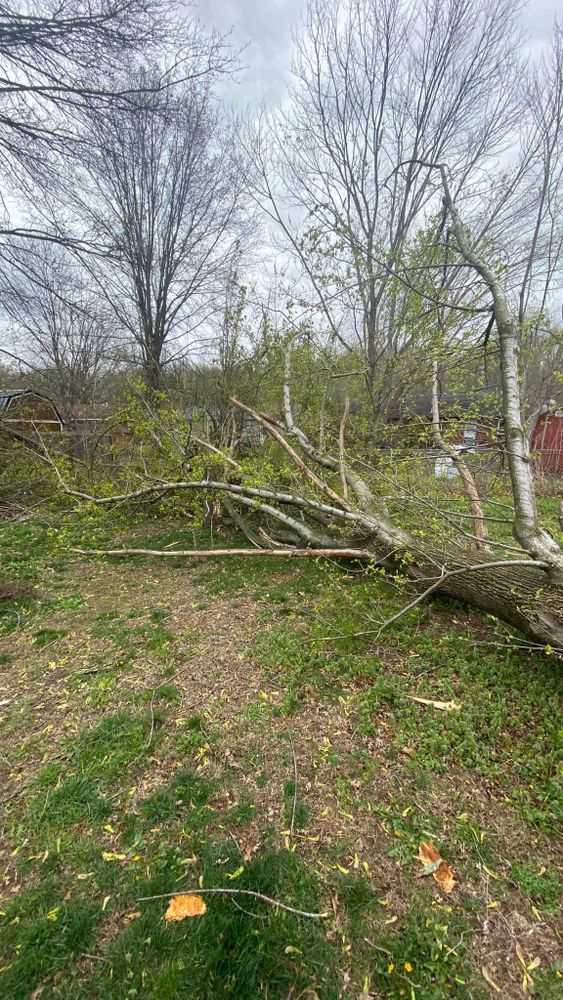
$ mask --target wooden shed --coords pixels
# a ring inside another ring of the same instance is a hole
[[[47,397],[31,389],[0,389],[0,425],[12,433],[19,435],[28,435],[34,432],[47,433],[62,433],[64,429],[64,420],[55,403]]]

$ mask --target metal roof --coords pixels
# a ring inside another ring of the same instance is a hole
[[[55,412],[60,423],[64,425],[65,422],[59,408],[53,400],[41,393],[31,388],[14,388],[10,389],[0,389],[0,413],[7,410],[12,399],[18,397],[28,395],[45,401],[50,404]]]
[[[16,389],[4,389],[0,390],[0,410],[6,409],[12,398],[32,392],[32,390],[26,389],[18,388]]]

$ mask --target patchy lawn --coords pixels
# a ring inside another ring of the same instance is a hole
[[[401,600],[377,580],[314,562],[282,563],[274,559],[218,561],[90,560],[71,554],[49,531],[31,523],[1,529],[3,570],[36,583],[34,598],[0,604],[0,680],[3,885],[0,924],[0,997],[6,1000],[106,998],[336,1000],[341,998],[517,998],[526,990],[545,1000],[562,995],[557,921],[561,882],[561,787],[558,781],[561,667],[547,657],[513,653],[499,640],[494,624],[445,601],[415,609],[375,639],[377,620],[399,608]],[[167,899],[139,900],[185,889],[234,888],[264,894],[291,907],[328,916],[305,919],[245,895],[206,895],[206,914],[173,924],[164,920]],[[432,841],[456,874],[449,895],[417,857],[422,842]],[[155,547],[188,540],[172,526],[168,534],[150,538]],[[415,698],[459,706],[447,712]]]

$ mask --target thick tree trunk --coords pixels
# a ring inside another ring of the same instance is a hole
[[[553,584],[547,571],[533,565],[511,565],[509,560],[505,567],[499,566],[477,570],[470,568],[476,566],[481,557],[476,558],[475,553],[468,553],[464,560],[457,552],[451,556],[451,562],[442,556],[443,563],[449,568],[462,569],[465,560],[468,570],[446,577],[442,583],[438,583],[434,592],[451,596],[512,626],[537,643],[557,649],[563,649],[563,588]],[[436,572],[435,564],[428,564],[429,575]],[[412,575],[417,575],[421,569],[421,560]],[[488,561],[483,553],[482,562]]]

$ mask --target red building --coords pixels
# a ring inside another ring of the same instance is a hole
[[[563,411],[541,413],[538,417],[531,436],[530,445],[535,468],[543,472],[552,473],[563,473]]]
[[[64,420],[57,406],[51,399],[31,389],[0,389],[0,426],[16,436],[27,435],[32,435],[37,432],[51,432],[62,433],[64,429]]]

